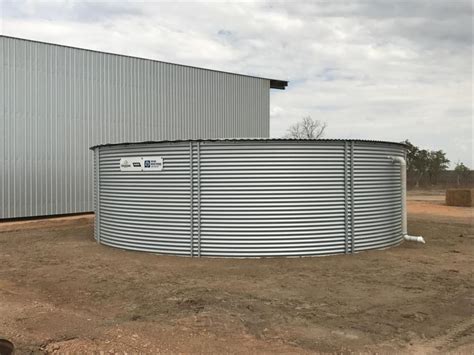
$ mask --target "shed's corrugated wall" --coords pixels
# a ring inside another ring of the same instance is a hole
[[[0,218],[9,218],[93,211],[93,153],[87,148],[96,144],[111,142],[175,139],[245,137],[269,137],[269,80],[219,72],[117,55],[97,52],[0,36],[0,156],[2,167],[0,171]]]

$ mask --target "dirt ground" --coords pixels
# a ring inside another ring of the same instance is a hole
[[[15,231],[6,223],[0,235],[0,336],[9,339],[16,345],[18,353],[81,352],[126,353],[355,353],[474,353],[473,280],[473,208],[444,207],[441,197],[411,195],[409,201],[409,230],[412,235],[424,235],[427,244],[405,243],[387,250],[366,252],[350,256],[279,259],[205,259],[162,256],[121,250],[99,245],[94,241],[90,216],[78,218],[74,223],[44,223]]]

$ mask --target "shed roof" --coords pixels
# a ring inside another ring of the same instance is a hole
[[[101,51],[84,48],[76,47],[54,43],[40,41],[11,36],[1,35],[0,33],[0,37],[37,43],[50,45],[92,52],[112,55],[131,58],[172,65],[203,70],[207,71],[248,77],[270,81],[270,88],[284,90],[288,84],[288,81],[256,76],[224,71],[181,64],[169,62],[146,58],[140,57]]]

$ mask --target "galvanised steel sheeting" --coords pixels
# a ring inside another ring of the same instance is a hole
[[[401,214],[402,214],[401,181],[399,166],[392,164],[386,156],[398,156],[405,157],[405,151],[398,146],[387,146],[382,149],[376,145],[355,143],[353,164],[354,170],[354,236],[356,249],[361,250],[385,247],[399,243],[402,239]]]
[[[104,244],[131,249],[156,251],[167,253],[187,255],[190,249],[190,225],[191,221],[190,198],[190,153],[188,144],[161,144],[147,147],[146,151],[148,155],[164,156],[166,168],[159,174],[120,172],[119,165],[120,158],[142,155],[144,151],[141,146],[128,147],[126,151],[119,149],[100,149],[96,151],[99,155],[99,193],[98,224],[100,242]]]
[[[93,211],[93,156],[88,149],[91,145],[108,142],[172,139],[243,137],[269,137],[269,92],[271,80],[214,71],[137,58],[97,52],[0,36],[0,152],[1,168],[0,173],[0,219]]]
[[[401,184],[399,168],[390,161],[389,156],[405,156],[405,146],[395,143],[330,140],[298,140],[246,139],[240,140],[224,140],[172,141],[136,144],[102,145],[93,148],[98,159],[98,201],[96,207],[97,221],[96,238],[103,244],[127,249],[192,256],[252,257],[278,256],[305,256],[356,252],[361,250],[383,248],[400,243],[402,239]],[[133,172],[120,170],[120,158],[159,156],[163,158],[163,170],[155,172]]]

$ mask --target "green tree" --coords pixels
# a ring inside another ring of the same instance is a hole
[[[454,171],[456,175],[456,179],[457,183],[458,186],[464,183],[469,179],[471,172],[471,170],[461,162],[457,162]]]
[[[415,184],[418,188],[422,181],[428,179],[430,183],[436,184],[440,173],[447,170],[450,161],[446,158],[446,154],[442,150],[434,151],[430,151],[417,147],[407,140],[404,142],[407,147],[407,175],[415,179]]]
[[[428,173],[429,161],[429,157],[430,153],[427,150],[423,149],[422,150],[418,149],[415,155],[413,163],[413,169],[415,173],[416,182],[416,186],[419,187],[422,180],[427,174]]]
[[[418,151],[419,153],[419,148],[413,145],[409,140],[405,140],[403,143],[407,146],[407,154],[406,158],[407,166],[407,173],[409,176],[414,175],[415,172],[414,163],[417,157]]]
[[[441,150],[436,151],[430,151],[428,155],[428,161],[427,172],[429,176],[430,183],[436,185],[439,177],[440,173],[448,169],[450,160],[446,158],[446,154]]]

